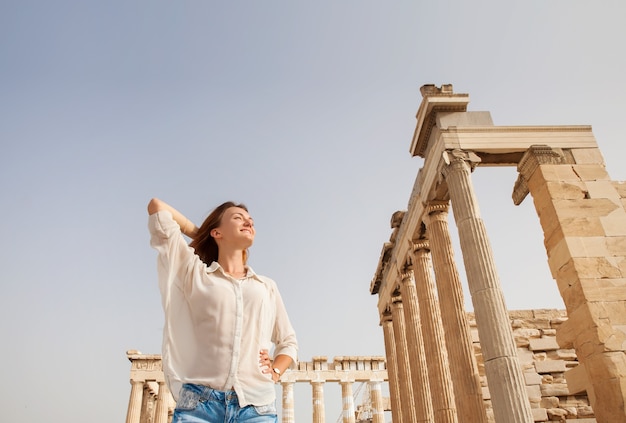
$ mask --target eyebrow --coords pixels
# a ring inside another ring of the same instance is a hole
[[[232,216],[238,215],[244,217],[244,218],[246,217],[243,213],[239,212],[234,212]],[[254,219],[250,216],[248,214],[248,218],[253,221]]]

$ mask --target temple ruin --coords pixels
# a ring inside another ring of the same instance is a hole
[[[626,200],[626,184],[611,180],[590,126],[494,126],[489,112],[468,112],[469,95],[454,93],[451,85],[421,87],[422,97],[409,153],[424,159],[405,210],[392,214],[390,240],[384,243],[369,293],[379,296],[377,306],[384,337],[386,357],[335,357],[331,363],[324,357],[314,357],[311,362],[301,362],[282,376],[282,423],[307,422],[311,416],[297,416],[293,395],[294,383],[308,383],[311,387],[312,423],[325,423],[324,384],[341,384],[343,423],[385,422],[384,411],[390,410],[393,423],[433,422],[440,423],[527,423],[552,421],[586,423],[626,422]],[[488,236],[472,184],[471,173],[485,166],[516,166],[519,177],[512,188],[512,203],[518,205],[530,194],[542,228],[549,267],[567,310],[507,311]],[[160,356],[129,351],[131,391],[126,423],[169,423],[174,405],[161,371]],[[453,250],[449,212],[453,211],[473,313],[464,310],[463,284]],[[353,383],[366,383],[370,392],[368,404],[354,404]],[[381,393],[382,386],[389,391],[388,402]]]
[[[389,398],[383,396],[383,385],[387,380],[386,361],[384,357],[338,356],[329,363],[326,356],[314,357],[311,362],[297,362],[296,368],[287,370],[280,380],[282,392],[282,405],[281,414],[283,423],[291,423],[304,420],[309,422],[310,416],[302,416],[297,421],[295,408],[294,383],[309,383],[312,391],[312,422],[317,423],[324,423],[326,418],[324,388],[326,383],[335,383],[341,385],[342,422],[347,423],[385,423],[384,412],[390,410]],[[135,350],[127,351],[127,356],[131,363],[131,371],[130,375],[131,391],[126,423],[167,423],[171,422],[175,404],[164,378],[160,355],[147,355]],[[354,404],[355,394],[352,386],[358,383],[360,387],[365,385],[368,395],[362,404]]]
[[[626,185],[610,179],[590,126],[494,126],[489,112],[468,112],[469,95],[454,93],[451,85],[421,87],[423,99],[417,113],[417,124],[409,152],[424,159],[405,211],[397,212],[391,217],[392,236],[384,245],[369,292],[378,295],[378,311],[384,333],[394,422],[483,422],[514,423],[544,421],[545,402],[533,388],[541,378],[541,357],[526,358],[526,348],[516,343],[489,242],[472,183],[471,173],[483,166],[516,166],[519,174],[511,195],[516,206],[530,193],[541,224],[550,270],[565,304],[568,318],[556,327],[553,348],[571,349],[577,357],[576,365],[562,370],[568,395],[587,394],[596,421],[605,423],[626,422],[626,373],[626,278]],[[473,348],[472,334],[464,308],[462,286],[453,251],[448,220],[450,206],[454,216],[479,339],[485,376],[482,380]],[[484,406],[486,391],[491,403],[490,414]]]

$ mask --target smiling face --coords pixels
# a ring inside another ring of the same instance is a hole
[[[211,231],[211,234],[218,243],[227,243],[233,247],[237,248],[246,249],[250,247],[254,241],[255,231],[253,220],[245,209],[238,207],[230,207],[224,212],[219,226]]]

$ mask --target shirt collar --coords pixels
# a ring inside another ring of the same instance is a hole
[[[219,270],[224,276],[225,272],[221,266],[217,261],[213,261],[209,267],[207,268],[207,272],[209,273],[213,273]],[[246,266],[247,270],[247,272],[246,277],[251,278],[253,278],[260,282],[264,282],[263,281],[250,266]]]

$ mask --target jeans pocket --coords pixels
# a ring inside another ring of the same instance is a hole
[[[187,387],[183,386],[179,395],[178,400],[176,404],[176,409],[189,411],[193,410],[197,407],[200,400],[200,394],[192,390]]]
[[[262,415],[276,415],[277,413],[276,407],[274,403],[269,404],[260,406],[253,406],[257,414]]]

